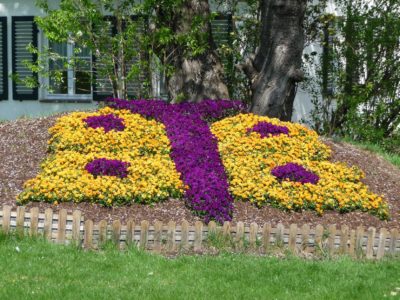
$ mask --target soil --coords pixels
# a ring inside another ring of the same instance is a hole
[[[362,225],[367,228],[371,226],[378,228],[400,228],[400,169],[396,167],[374,153],[360,149],[350,144],[324,139],[322,140],[332,148],[332,161],[339,161],[360,167],[366,174],[364,181],[372,191],[383,196],[388,201],[391,217],[390,221],[383,221],[372,215],[358,211],[343,214],[333,211],[328,211],[322,216],[318,216],[314,211],[288,212],[267,206],[259,208],[245,202],[236,202],[233,223],[241,221],[247,224],[255,222],[261,225],[269,221],[273,225],[280,222],[286,225],[294,223],[301,225],[307,223],[311,225],[321,224],[325,226],[335,224],[339,227],[344,224],[352,228]],[[16,208],[15,198],[22,190],[23,184],[26,180],[34,177],[38,174],[41,161],[46,157],[47,142],[49,138],[48,128],[52,126],[60,115],[35,119],[22,119],[10,122],[0,123],[0,205],[9,205]],[[137,204],[121,207],[106,208],[95,204],[83,203],[78,204],[68,203],[62,203],[56,206],[49,203],[30,203],[26,205],[27,209],[36,206],[42,211],[50,206],[55,211],[64,208],[70,212],[79,208],[86,219],[91,219],[96,222],[105,219],[109,221],[120,219],[124,224],[129,219],[139,222],[143,220],[153,221],[158,220],[166,223],[171,220],[179,223],[184,219],[192,223],[200,219],[192,214],[191,210],[186,207],[183,200],[172,199],[152,206]]]

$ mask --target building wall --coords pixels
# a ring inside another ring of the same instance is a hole
[[[7,100],[0,101],[0,120],[11,120],[23,117],[34,117],[50,115],[56,113],[65,111],[82,110],[94,109],[97,105],[97,102],[85,103],[80,102],[76,103],[56,102],[52,103],[48,103],[35,100],[31,101],[27,100],[21,101],[17,100],[13,100],[12,81],[10,78],[8,81],[9,99]],[[0,4],[0,16],[7,16],[8,46],[8,67],[9,73],[11,76],[12,63],[12,59],[11,55],[12,51],[11,34],[11,16],[38,16],[44,14],[35,5],[35,0],[3,0]],[[58,1],[52,1],[57,5]]]

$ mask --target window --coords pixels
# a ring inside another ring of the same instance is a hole
[[[48,88],[45,92],[44,97],[47,99],[72,99],[77,100],[92,99],[92,86],[91,82],[92,70],[92,60],[90,51],[86,48],[79,47],[72,43],[57,43],[48,41],[48,46],[51,52],[56,54],[49,57],[49,77],[45,79]]]

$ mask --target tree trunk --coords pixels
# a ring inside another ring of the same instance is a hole
[[[177,45],[171,51],[175,52],[171,60],[174,72],[171,76],[167,78],[167,86],[169,94],[173,102],[178,102],[182,100],[186,100],[192,102],[199,102],[205,99],[221,99],[229,97],[228,89],[223,80],[223,76],[224,72],[223,67],[215,50],[215,44],[212,37],[210,22],[206,21],[203,25],[202,32],[208,33],[208,47],[205,52],[194,57],[188,57],[184,52],[185,50]],[[174,27],[175,34],[184,35],[190,32],[194,18],[200,16],[205,19],[209,17],[210,13],[209,5],[207,0],[186,0],[179,9],[175,15],[175,23]]]
[[[294,98],[296,93],[296,84],[303,80],[304,75],[301,69],[302,57],[304,42],[303,22],[304,20],[307,0],[261,0],[261,32],[260,45],[254,58],[249,58],[246,64],[241,67],[251,81],[252,99],[251,112],[261,115],[266,115],[284,120],[291,120],[292,115]]]

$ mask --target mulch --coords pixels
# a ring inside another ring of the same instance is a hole
[[[300,226],[307,223],[311,225],[321,224],[327,226],[333,224],[339,226],[346,225],[353,229],[362,224],[367,228],[371,226],[378,228],[400,228],[400,169],[392,165],[379,156],[375,154],[346,143],[339,143],[326,139],[322,140],[333,149],[332,160],[344,162],[350,166],[355,165],[361,168],[366,174],[364,181],[372,191],[383,196],[389,203],[391,219],[387,221],[381,221],[377,217],[359,211],[347,213],[340,213],[333,211],[325,212],[324,216],[318,216],[314,211],[290,212],[267,206],[260,208],[245,202],[236,202],[233,223],[242,221],[248,224],[255,222],[261,225],[269,221],[272,225],[282,222],[285,226],[294,223]],[[16,207],[15,197],[22,191],[24,181],[36,176],[39,171],[41,161],[45,158],[49,136],[47,131],[56,121],[58,116],[34,119],[22,119],[10,122],[0,123],[0,206],[5,205]],[[62,203],[56,206],[49,203],[28,203],[25,208],[39,207],[41,212],[50,206],[56,212],[64,207],[69,213],[76,209],[81,210],[86,219],[91,219],[96,222],[105,219],[109,221],[120,219],[124,224],[129,219],[139,222],[143,220],[153,221],[158,220],[166,223],[172,220],[179,223],[184,219],[192,223],[200,219],[192,214],[191,210],[186,207],[183,200],[172,199],[152,206],[144,205],[134,203],[130,206],[107,208],[95,204],[83,203],[78,204],[70,203]]]

